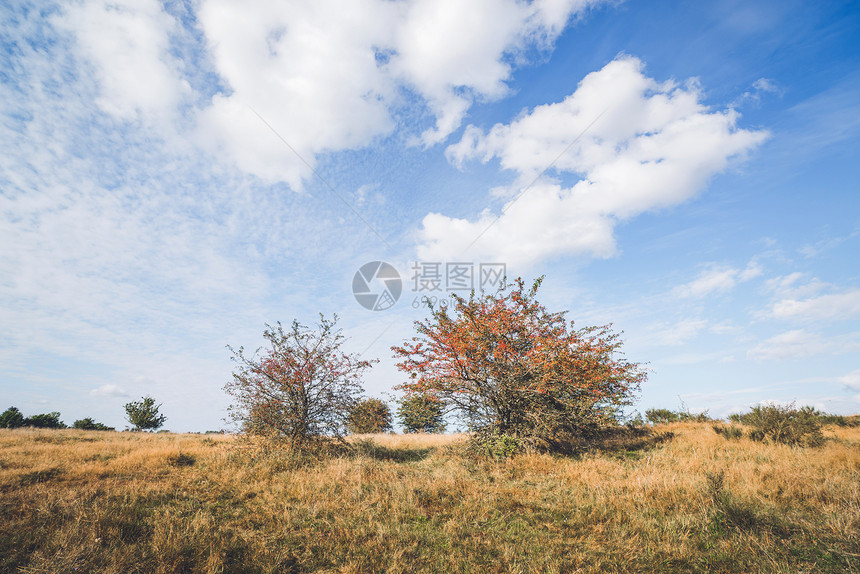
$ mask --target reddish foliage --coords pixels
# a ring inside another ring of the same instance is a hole
[[[269,325],[263,334],[272,346],[258,358],[259,351],[252,357],[246,356],[242,348],[233,351],[233,358],[240,366],[224,389],[235,399],[230,408],[231,415],[245,433],[285,442],[291,447],[301,447],[311,438],[342,437],[349,414],[355,406],[362,391],[361,376],[375,361],[361,360],[356,356],[343,353],[340,349],[344,339],[339,330],[334,329],[337,317],[330,321],[321,316],[317,330],[311,330],[294,321],[290,330],[285,332],[280,323],[273,327]]]
[[[575,330],[562,313],[550,313],[535,298],[541,278],[527,291],[521,278],[495,295],[467,299],[455,296],[454,308],[431,308],[431,318],[415,323],[419,335],[401,346],[391,348],[401,360],[397,367],[410,375],[410,381],[398,387],[408,393],[424,393],[437,397],[468,420],[474,429],[550,442],[611,424],[618,407],[629,404],[646,375],[639,365],[620,358],[621,341],[609,325]]]

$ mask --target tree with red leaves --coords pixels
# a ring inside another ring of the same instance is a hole
[[[342,439],[350,413],[355,407],[362,392],[361,376],[376,361],[362,360],[357,356],[343,353],[341,347],[345,340],[340,330],[336,329],[337,315],[330,321],[321,315],[317,330],[312,330],[294,321],[288,331],[278,323],[274,326],[266,325],[264,335],[271,347],[261,353],[260,349],[252,356],[247,356],[241,346],[238,350],[228,347],[239,366],[225,389],[234,401],[230,408],[231,417],[246,435],[265,439],[268,445],[283,445],[291,449],[302,449],[310,442],[333,438]]]
[[[473,430],[497,436],[511,436],[541,447],[551,447],[615,424],[620,407],[630,404],[647,375],[639,364],[628,362],[620,357],[621,341],[609,325],[576,329],[565,318],[565,312],[550,313],[535,298],[543,276],[528,290],[521,279],[504,287],[496,294],[466,299],[455,295],[453,307],[430,308],[431,318],[416,322],[417,335],[412,341],[391,348],[399,359],[398,368],[410,375],[410,381],[397,387],[409,394],[425,394],[436,397],[467,421]]]

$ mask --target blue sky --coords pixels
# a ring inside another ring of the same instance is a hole
[[[796,402],[839,413],[860,412],[860,161],[860,10],[851,2],[721,1],[705,3],[578,0],[481,0],[174,2],[5,2],[0,21],[0,406],[16,405],[26,414],[58,410],[67,423],[86,416],[123,428],[123,404],[148,393],[160,400],[172,431],[223,428],[231,363],[225,345],[260,346],[265,322],[313,321],[320,312],[339,315],[351,351],[382,360],[365,378],[368,395],[382,396],[401,380],[388,349],[413,333],[412,322],[427,312],[414,308],[413,263],[504,263],[510,277],[547,275],[540,298],[552,310],[567,310],[578,326],[611,323],[623,334],[627,359],[649,364],[638,408],[686,406],[722,417],[764,401]],[[404,292],[395,307],[366,311],[352,295],[353,275],[364,263],[389,261],[403,276]]]

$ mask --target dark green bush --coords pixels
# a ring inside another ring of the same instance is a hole
[[[10,407],[0,415],[0,428],[16,428],[24,426],[25,418],[16,407]]]
[[[478,432],[472,435],[467,448],[471,453],[489,457],[498,460],[503,460],[509,458],[518,453],[525,451],[527,446],[523,440],[517,437],[507,434],[499,434],[491,432]]]
[[[73,428],[83,430],[112,431],[116,429],[113,427],[109,427],[101,423],[94,421],[91,417],[86,417],[86,418],[74,421]]]
[[[708,416],[708,411],[694,414],[685,409],[677,411],[673,411],[668,409],[648,409],[646,412],[646,419],[653,424],[661,424],[677,422],[710,422],[714,420]]]
[[[156,405],[153,397],[145,396],[139,401],[127,403],[124,407],[126,411],[128,420],[133,426],[135,431],[148,430],[155,430],[160,428],[167,419],[164,415],[159,414],[160,404]]]
[[[425,432],[430,433],[440,433],[445,431],[446,425],[444,418],[444,406],[440,400],[432,396],[419,393],[414,393],[400,399],[397,414],[405,433]]]
[[[59,412],[53,412],[49,413],[39,414],[26,418],[24,422],[24,426],[28,426],[36,428],[45,428],[60,429],[67,428],[63,422],[59,420],[60,414]]]
[[[756,406],[749,412],[738,417],[743,424],[753,427],[748,436],[754,440],[761,440],[768,439],[774,442],[797,446],[819,446],[824,440],[821,430],[822,423],[820,413],[810,406],[798,408],[792,403],[785,406],[779,406],[774,404]]]
[[[346,426],[348,431],[352,434],[382,433],[392,429],[392,418],[390,410],[387,404],[380,399],[372,398],[368,398],[357,403],[350,412],[348,416]]]
[[[818,418],[823,425],[833,425],[841,427],[855,427],[860,426],[860,416],[856,415],[850,416],[837,415],[825,413],[818,413]]]

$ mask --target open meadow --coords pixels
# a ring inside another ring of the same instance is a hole
[[[458,445],[463,435],[376,435],[353,438],[354,453],[293,467],[273,457],[250,460],[234,453],[232,436],[129,433],[65,430],[0,430],[0,569],[4,572],[447,572],[850,572],[860,570],[860,428],[827,427],[823,446],[803,448],[722,437],[705,423],[677,423],[655,427],[659,439],[567,456],[527,454],[500,461],[467,456]]]

